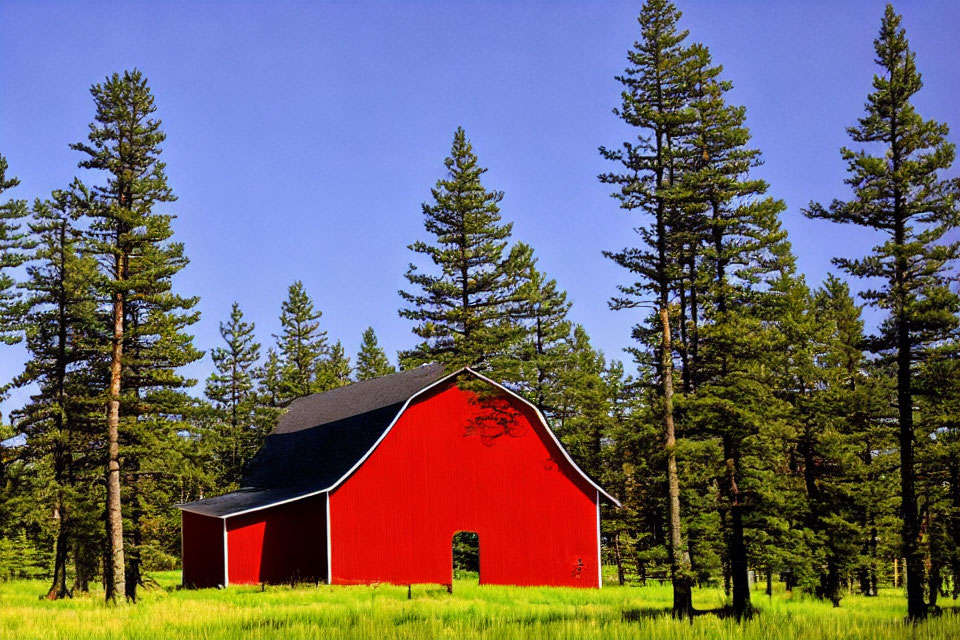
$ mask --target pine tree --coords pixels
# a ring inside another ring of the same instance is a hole
[[[629,67],[617,79],[623,86],[621,107],[613,113],[640,131],[636,142],[625,142],[621,149],[600,148],[602,157],[622,165],[622,173],[607,173],[600,176],[601,182],[618,186],[613,195],[627,211],[639,210],[653,218],[648,226],[636,227],[644,246],[603,253],[639,279],[634,284],[618,286],[622,294],[611,303],[615,309],[628,309],[646,305],[652,297],[659,318],[658,345],[663,430],[668,490],[669,553],[674,591],[673,614],[676,618],[692,616],[692,578],[683,540],[680,509],[673,402],[673,357],[670,310],[671,286],[676,276],[678,258],[670,252],[677,244],[671,233],[679,213],[678,202],[671,195],[683,155],[675,140],[684,133],[689,117],[686,104],[689,99],[687,71],[689,54],[683,43],[688,33],[677,29],[680,12],[667,0],[646,0],[638,19],[642,36],[628,53]],[[639,323],[634,334],[651,337]]]
[[[433,203],[422,205],[426,230],[434,236],[434,245],[420,240],[408,246],[415,253],[426,255],[437,269],[437,274],[426,273],[411,263],[405,277],[419,292],[399,291],[408,306],[399,310],[400,316],[417,322],[412,331],[423,340],[416,348],[401,353],[401,363],[406,368],[430,362],[441,362],[449,369],[470,366],[497,373],[498,380],[516,380],[520,374],[512,352],[524,336],[524,329],[517,320],[522,311],[518,291],[521,272],[529,262],[528,249],[521,245],[507,251],[512,224],[501,222],[499,204],[503,197],[502,192],[486,190],[480,180],[486,169],[481,167],[463,128],[457,128],[450,153],[445,162],[447,176],[438,181],[432,191]]]
[[[557,410],[554,415],[553,427],[579,466],[595,479],[602,476],[602,435],[611,427],[611,394],[606,382],[606,363],[603,354],[593,348],[585,329],[577,324],[565,344],[569,358],[563,370],[558,373],[556,385],[559,389]]]
[[[15,281],[9,272],[25,262],[30,244],[27,234],[20,230],[20,220],[27,215],[26,201],[12,200],[0,205],[0,344],[14,344],[20,341],[22,328],[20,321],[23,311],[19,304],[19,297],[15,285]],[[17,186],[20,181],[14,177],[6,177],[8,165],[6,158],[0,155],[0,194]]]
[[[55,191],[52,201],[36,203],[30,230],[38,245],[27,270],[28,280],[22,285],[27,293],[24,299],[26,343],[30,358],[16,382],[20,386],[34,383],[40,388],[16,414],[18,430],[26,437],[23,459],[29,461],[35,472],[48,476],[47,491],[41,492],[41,504],[53,514],[54,558],[52,584],[47,594],[47,599],[59,599],[71,594],[66,583],[68,555],[74,549],[81,519],[73,515],[83,509],[78,479],[92,470],[82,463],[96,445],[91,426],[96,397],[84,380],[83,369],[92,365],[94,328],[99,321],[94,288],[96,264],[93,259],[79,253],[80,232],[73,224],[72,194]]]
[[[223,487],[239,485],[245,464],[259,448],[265,433],[265,425],[258,420],[262,412],[258,402],[256,391],[259,382],[257,365],[260,358],[260,345],[254,337],[255,324],[245,322],[238,303],[234,301],[228,322],[220,324],[219,332],[226,346],[213,349],[211,353],[215,370],[207,380],[205,394],[215,407],[219,424],[217,461],[220,469],[218,484]]]
[[[128,553],[126,595],[135,601],[137,586],[143,586],[142,570],[146,554],[158,552],[163,544],[149,535],[148,528],[169,531],[178,527],[177,513],[171,508],[183,477],[194,475],[189,440],[180,434],[189,433],[192,416],[199,410],[199,402],[185,391],[197,382],[178,373],[180,368],[198,360],[204,355],[193,346],[193,337],[185,330],[199,319],[199,312],[193,311],[197,298],[184,298],[172,292],[171,276],[186,264],[182,244],[171,243],[142,263],[142,268],[166,274],[153,291],[141,294],[126,305],[124,340],[125,368],[120,387],[125,390],[121,405],[121,447],[125,468],[125,499],[130,506],[126,523]],[[166,539],[164,553],[177,552],[176,539]]]
[[[919,478],[917,494],[923,498],[922,512],[926,512],[925,539],[929,564],[927,591],[930,597],[930,607],[936,611],[936,596],[946,586],[945,573],[952,573],[952,594],[955,599],[960,593],[960,484],[960,332],[956,331],[929,354],[918,371],[919,385],[925,393],[917,398],[917,422],[923,433],[931,433],[931,442],[919,452],[918,461],[924,472]]]
[[[180,330],[196,321],[195,299],[185,299],[171,293],[171,277],[187,263],[181,244],[172,242],[171,216],[155,212],[156,205],[176,200],[166,181],[165,166],[159,159],[164,136],[147,79],[137,70],[112,75],[90,89],[96,108],[95,122],[91,124],[87,142],[70,145],[86,156],[79,166],[103,172],[103,184],[86,191],[85,213],[91,221],[85,250],[100,257],[103,272],[100,285],[111,307],[108,335],[110,364],[106,429],[108,468],[106,501],[109,561],[106,565],[106,598],[111,601],[129,594],[137,585],[127,585],[121,490],[121,404],[126,408],[124,423],[131,431],[132,448],[123,460],[130,462],[151,432],[141,428],[139,416],[176,414],[182,408],[182,397],[176,390],[191,383],[175,374],[175,369],[202,356],[192,347],[191,338]]]
[[[275,348],[269,348],[262,367],[259,369],[257,377],[260,383],[257,391],[261,404],[274,409],[280,409],[286,404],[282,390],[283,382],[283,364]]]
[[[281,334],[277,336],[276,362],[271,362],[268,353],[269,374],[276,377],[267,381],[267,387],[273,386],[279,403],[285,405],[294,399],[339,386],[327,363],[331,350],[327,342],[327,332],[320,330],[319,320],[323,313],[316,309],[302,282],[298,280],[289,287],[287,300],[282,303],[280,320],[282,328]]]
[[[547,279],[546,275],[537,269],[535,260],[531,260],[524,275],[524,283],[520,291],[525,309],[523,314],[530,330],[520,349],[519,357],[522,363],[522,375],[521,388],[542,413],[551,418],[559,411],[557,395],[561,373],[570,363],[568,342],[571,332],[571,324],[566,318],[572,303],[567,301],[567,293],[559,289],[554,279]]]
[[[780,484],[781,477],[767,470],[784,457],[784,440],[790,430],[782,421],[783,404],[770,395],[771,373],[764,365],[764,349],[795,349],[806,339],[785,340],[784,326],[777,324],[784,300],[796,300],[801,317],[808,307],[804,286],[793,275],[793,258],[778,219],[785,203],[766,195],[768,184],[749,175],[751,169],[761,163],[759,151],[748,147],[749,133],[745,125],[746,109],[726,104],[725,96],[733,84],[721,78],[722,67],[714,64],[706,46],[694,45],[687,52],[689,115],[682,136],[677,139],[682,163],[670,194],[684,214],[674,222],[672,243],[679,262],[677,284],[679,290],[682,373],[688,421],[698,426],[689,433],[718,439],[724,464],[717,482],[726,529],[726,560],[732,581],[734,614],[741,618],[752,612],[747,571],[750,539],[760,531],[781,513],[777,502],[791,489]],[[765,554],[776,547],[775,539],[755,546]],[[745,480],[767,476],[772,483],[750,483]],[[753,532],[748,531],[747,510],[753,511]],[[738,411],[716,411],[732,402]],[[766,462],[756,452],[771,456]],[[766,377],[768,386],[756,384]],[[704,421],[701,411],[713,418]]]
[[[883,530],[885,514],[893,512],[892,502],[896,494],[875,467],[895,467],[890,460],[897,446],[886,425],[893,416],[888,409],[894,404],[885,376],[870,375],[870,364],[864,356],[863,320],[846,284],[831,276],[815,294],[816,320],[823,329],[817,362],[820,372],[813,410],[807,413],[821,430],[814,442],[813,509],[823,519],[828,531],[826,538],[827,566],[835,575],[820,580],[822,592],[833,591],[835,598],[840,587],[838,577],[850,571],[856,571],[863,595],[877,595],[878,538],[893,539],[896,532]]]
[[[366,380],[380,377],[396,372],[395,368],[391,365],[384,351],[379,345],[373,327],[368,327],[362,334],[361,346],[356,358],[356,376],[358,381]]]
[[[345,385],[351,382],[350,378],[352,371],[350,364],[349,357],[345,355],[345,351],[340,340],[338,340],[330,350],[328,358],[324,361],[322,369],[322,376],[323,384],[326,389],[330,389]]]
[[[811,203],[808,216],[867,227],[881,232],[886,240],[864,259],[835,258],[835,264],[855,277],[879,279],[881,284],[862,293],[867,303],[890,312],[872,348],[896,363],[901,483],[902,553],[906,560],[908,618],[919,621],[928,615],[924,595],[924,569],[916,485],[915,442],[928,439],[916,435],[914,419],[915,373],[939,339],[956,326],[957,294],[949,288],[949,270],[960,256],[960,242],[943,242],[945,234],[960,223],[956,201],[960,181],[940,178],[938,173],[949,168],[955,157],[954,145],[947,141],[948,126],[920,117],[911,100],[923,85],[899,15],[888,4],[874,45],[881,73],[874,76],[872,93],[867,97],[866,114],[848,132],[853,141],[879,150],[877,155],[845,148],[841,152],[848,165],[849,177],[844,181],[854,189],[855,199],[846,202],[835,200],[828,208]]]

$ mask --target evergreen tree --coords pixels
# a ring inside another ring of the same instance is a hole
[[[524,283],[520,292],[525,308],[524,316],[529,328],[528,334],[520,349],[519,357],[522,363],[522,375],[521,388],[540,411],[549,417],[554,416],[559,410],[558,392],[561,385],[561,373],[570,363],[568,338],[571,332],[571,323],[566,319],[571,305],[567,300],[567,293],[559,289],[554,279],[549,279],[535,267],[536,260],[531,260],[524,275]]]
[[[275,377],[266,382],[267,389],[274,387],[277,399],[281,406],[297,398],[327,390],[339,385],[328,361],[332,350],[327,342],[327,332],[320,330],[319,320],[323,313],[316,309],[302,282],[298,280],[289,287],[287,300],[282,303],[280,320],[282,328],[281,334],[277,336],[276,362],[272,362],[268,352],[267,375]]]
[[[682,375],[686,415],[691,435],[717,439],[723,464],[717,483],[726,538],[725,558],[732,584],[734,614],[739,618],[752,612],[747,571],[750,545],[766,556],[787,541],[768,536],[763,543],[758,536],[764,528],[788,530],[779,501],[793,489],[782,484],[783,476],[775,471],[777,463],[784,463],[790,429],[783,421],[784,405],[770,394],[775,385],[765,350],[791,351],[803,345],[807,337],[789,338],[782,321],[787,317],[801,318],[809,308],[805,286],[794,277],[793,258],[778,219],[786,205],[766,195],[768,184],[749,175],[752,168],[760,164],[760,152],[747,146],[750,134],[745,125],[746,109],[726,104],[725,94],[732,88],[704,45],[694,45],[687,51],[689,118],[677,142],[682,162],[670,194],[683,214],[674,222],[672,244],[678,262],[676,284],[679,292]],[[796,316],[783,315],[786,300],[797,302]]]
[[[955,599],[960,595],[960,497],[960,335],[957,331],[930,353],[918,371],[919,385],[926,392],[917,398],[917,421],[922,433],[931,433],[931,443],[919,451],[918,461],[924,472],[920,477],[918,495],[922,497],[921,513],[927,513],[924,524],[926,549],[929,560],[927,587],[930,607],[935,609],[938,595],[948,584],[945,574],[952,573],[952,594]]]
[[[330,389],[348,384],[351,382],[350,378],[352,371],[350,364],[349,357],[345,353],[342,343],[338,340],[330,350],[329,356],[324,363],[323,370],[323,377],[325,388]]]
[[[600,148],[602,156],[622,166],[622,172],[601,174],[600,181],[618,187],[613,195],[627,211],[639,210],[653,218],[647,226],[636,227],[644,246],[603,253],[639,279],[634,284],[619,286],[622,295],[612,302],[613,308],[626,309],[646,305],[652,297],[659,319],[658,344],[662,418],[668,492],[669,553],[674,592],[673,613],[675,617],[693,616],[691,566],[685,556],[680,510],[673,400],[673,351],[671,339],[670,296],[678,261],[671,251],[676,245],[671,233],[679,212],[677,200],[671,195],[682,158],[682,151],[675,142],[684,132],[690,118],[686,107],[689,97],[687,72],[689,54],[683,43],[688,33],[677,29],[680,12],[668,0],[646,0],[638,18],[642,36],[628,53],[629,67],[617,79],[623,86],[621,106],[613,112],[639,132],[636,142],[625,142],[620,149]],[[639,323],[634,334],[650,337]]]
[[[91,358],[95,353],[92,343],[98,318],[94,286],[97,265],[93,259],[79,253],[79,230],[73,226],[72,195],[56,191],[51,202],[36,202],[33,221],[29,226],[38,246],[27,269],[25,308],[26,345],[30,356],[23,373],[15,380],[18,385],[37,384],[38,390],[16,415],[18,429],[26,438],[23,457],[46,481],[46,490],[38,493],[39,503],[52,514],[54,546],[53,582],[46,596],[51,600],[71,595],[66,584],[68,555],[74,550],[82,519],[73,515],[84,508],[80,477],[91,475],[91,451],[96,449],[96,436],[91,430],[97,394],[87,383],[84,369],[92,366]]]
[[[603,354],[594,349],[584,328],[576,324],[566,346],[569,357],[567,365],[558,375],[556,384],[559,388],[557,409],[553,421],[554,429],[579,466],[592,477],[600,479],[602,472],[602,446],[603,434],[611,428],[611,394],[606,381],[606,364]]]
[[[259,370],[257,377],[260,382],[258,390],[258,395],[261,403],[270,408],[279,409],[285,405],[284,397],[282,392],[283,376],[283,365],[277,351],[273,348],[269,348],[263,365]]]
[[[0,205],[0,343],[14,344],[20,341],[21,317],[23,310],[18,303],[19,299],[15,281],[9,272],[22,264],[26,259],[30,243],[26,233],[20,230],[20,220],[27,215],[26,203],[21,200],[12,200]],[[19,182],[17,178],[5,176],[8,166],[7,159],[0,155],[0,194],[17,186]]]
[[[507,251],[512,224],[501,222],[499,204],[503,197],[501,192],[486,190],[480,179],[486,169],[481,167],[463,128],[457,128],[450,153],[445,162],[447,176],[438,181],[432,191],[433,203],[422,205],[426,230],[436,238],[434,245],[420,240],[408,246],[413,252],[427,255],[439,273],[429,274],[411,264],[405,278],[419,290],[415,292],[399,291],[408,306],[399,310],[400,316],[417,322],[412,331],[424,341],[413,349],[401,353],[401,363],[406,368],[430,362],[441,362],[450,370],[469,365],[484,371],[495,371],[498,379],[515,381],[520,373],[512,351],[524,337],[524,329],[517,320],[522,312],[518,291],[521,284],[520,274],[529,262],[529,250],[521,244]]]
[[[176,199],[166,182],[165,165],[158,159],[165,136],[160,121],[152,116],[157,109],[145,77],[137,70],[112,75],[90,89],[96,108],[95,122],[91,124],[87,142],[70,145],[86,156],[79,166],[103,172],[103,183],[86,192],[85,211],[90,224],[85,250],[101,258],[102,274],[100,285],[111,306],[108,335],[110,347],[106,431],[108,467],[106,500],[108,555],[106,566],[106,596],[109,601],[135,592],[136,582],[127,585],[121,490],[121,405],[125,406],[124,420],[131,448],[123,459],[134,466],[125,477],[144,472],[132,461],[141,459],[148,440],[162,448],[171,444],[169,438],[155,438],[158,421],[182,411],[185,397],[177,390],[192,383],[175,374],[176,368],[201,357],[192,346],[191,337],[181,330],[198,319],[192,309],[197,299],[184,299],[171,292],[171,277],[187,263],[181,244],[172,242],[171,216],[155,212],[156,205]],[[141,420],[142,416],[154,416],[155,420]],[[173,431],[165,421],[167,436]],[[136,574],[139,563],[130,566]]]
[[[256,389],[259,382],[257,365],[260,358],[260,345],[254,337],[255,324],[245,322],[238,303],[234,302],[231,309],[230,320],[225,324],[221,322],[219,330],[226,346],[213,349],[211,353],[215,370],[207,379],[205,394],[216,410],[219,428],[217,452],[216,456],[219,469],[219,487],[239,486],[245,464],[259,448],[265,433],[265,425],[260,421],[264,410],[259,405]]]
[[[369,327],[363,332],[360,350],[357,355],[356,377],[358,381],[366,380],[380,377],[396,372],[395,368],[391,365],[384,351],[379,345],[373,327]]]
[[[873,349],[896,363],[901,483],[902,553],[906,560],[908,615],[911,620],[925,619],[923,552],[921,546],[921,525],[916,488],[915,444],[929,439],[916,433],[914,415],[916,372],[938,342],[956,325],[957,294],[949,289],[949,270],[960,255],[960,242],[943,242],[946,233],[958,225],[957,195],[960,181],[940,178],[938,173],[951,167],[955,154],[954,145],[947,141],[948,126],[920,117],[911,100],[923,85],[898,14],[888,4],[874,45],[881,73],[874,76],[872,93],[867,96],[866,115],[847,131],[855,142],[870,146],[865,150],[841,149],[850,174],[845,182],[854,189],[855,199],[846,202],[835,200],[828,208],[812,203],[807,213],[812,217],[867,227],[881,232],[886,240],[864,259],[835,258],[835,264],[855,277],[876,279],[881,284],[862,293],[868,304],[891,312],[873,343]]]

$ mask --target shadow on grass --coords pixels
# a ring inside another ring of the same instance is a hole
[[[650,620],[662,618],[668,618],[672,616],[672,608],[636,607],[638,608],[624,609],[621,617],[624,622],[637,622],[645,620]],[[694,618],[707,615],[712,615],[722,619],[737,619],[735,611],[732,606],[728,605],[722,607],[710,609],[695,609],[690,619],[691,623]],[[749,619],[758,616],[760,612],[756,609],[752,609],[750,613],[742,617],[742,619]]]

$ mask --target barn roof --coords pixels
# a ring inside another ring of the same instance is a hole
[[[443,365],[432,364],[374,379],[355,383],[295,400],[247,467],[244,480],[246,487],[230,494],[178,505],[183,510],[214,517],[228,517],[288,502],[334,489],[368,457],[412,399],[436,384],[466,371],[528,404],[524,399],[486,377],[466,368],[444,377]],[[575,464],[538,411],[534,408],[547,432],[579,474],[602,495],[618,505],[620,504]]]
[[[294,400],[245,470],[243,489],[226,495],[178,505],[183,510],[216,517],[236,515],[323,491],[335,483],[353,468],[377,442],[409,399],[445,376],[443,365],[431,364],[373,379],[354,383]]]
[[[288,434],[343,420],[395,405],[401,405],[418,392],[443,377],[444,369],[442,364],[430,364],[373,379],[350,384],[324,392],[310,395],[293,401],[271,434]]]

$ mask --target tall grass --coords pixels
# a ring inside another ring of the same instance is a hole
[[[753,594],[760,615],[744,624],[710,615],[697,616],[693,622],[674,621],[666,614],[671,600],[671,586],[624,587],[606,586],[601,591],[554,588],[481,587],[471,580],[456,581],[452,595],[444,587],[414,586],[409,601],[406,587],[383,585],[377,587],[273,586],[262,592],[259,587],[231,587],[225,590],[178,590],[179,571],[154,575],[161,587],[144,591],[138,605],[108,606],[100,592],[54,603],[39,599],[47,584],[37,581],[17,581],[0,584],[0,638],[55,640],[189,638],[236,640],[266,638],[301,639],[435,638],[468,639],[560,638],[579,639],[691,639],[738,638],[763,640],[794,639],[960,638],[960,617],[951,611],[915,627],[902,623],[906,605],[900,590],[885,590],[877,597],[846,596],[839,609],[809,598],[779,592],[769,599],[760,590]],[[725,601],[721,590],[707,589],[695,593],[695,606],[700,609],[719,608]]]

